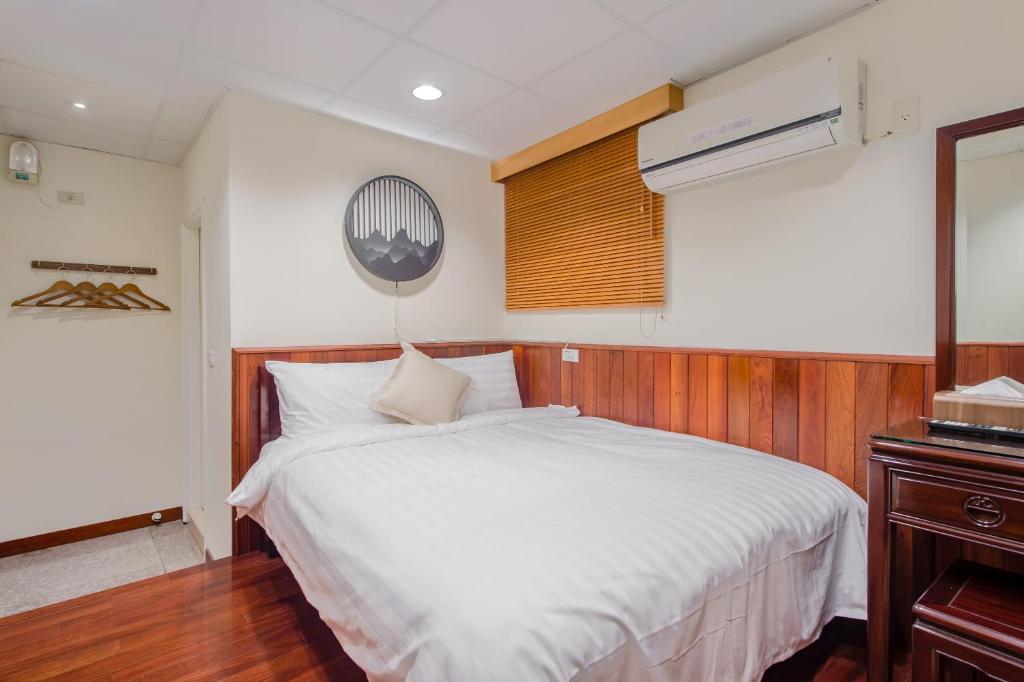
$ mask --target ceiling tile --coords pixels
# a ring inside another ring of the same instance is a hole
[[[455,129],[486,141],[519,149],[541,140],[579,122],[579,120],[570,109],[525,90],[518,90],[509,96],[456,124]]]
[[[450,59],[407,41],[403,40],[345,89],[342,93],[359,100],[444,127],[493,102],[512,90],[512,86],[457,61]],[[412,88],[425,83],[435,85],[445,93],[441,99],[429,102],[418,100],[411,94]]]
[[[192,141],[198,133],[206,118],[207,110],[170,103],[166,103],[161,110],[153,135],[163,140],[186,144]]]
[[[436,4],[438,0],[389,0],[385,1],[377,0],[324,0],[330,4],[360,17],[377,25],[397,33],[403,33]]]
[[[605,4],[632,22],[639,23],[650,17],[655,13],[682,0],[602,0]]]
[[[430,142],[460,151],[492,160],[500,158],[510,153],[513,149],[490,143],[451,129],[445,129],[430,138]]]
[[[188,54],[183,57],[183,61],[164,93],[164,99],[171,102],[195,108],[208,109],[228,90],[225,86],[209,74],[195,73],[196,65],[206,59],[213,59],[192,54]],[[249,71],[243,67],[236,67],[233,71]]]
[[[88,125],[137,134],[148,134],[159,105],[159,99],[129,93],[35,70],[5,62],[0,62],[0,106]],[[71,102],[82,102],[88,105],[89,109],[81,110],[71,107]]]
[[[179,49],[180,37],[168,32],[164,38],[155,38],[112,26],[91,17],[85,17],[57,9],[50,4],[23,0],[3,0],[0,24],[0,59],[30,66],[37,69],[148,95],[159,96],[173,72]]]
[[[145,150],[141,157],[145,159],[172,165],[179,165],[184,157],[187,150],[187,145],[181,143],[153,138],[149,140]]]
[[[618,17],[590,0],[518,0],[512,3],[505,0],[450,0],[432,13],[411,35],[416,40],[437,50],[503,78],[523,85],[607,39],[625,27],[625,23]]]
[[[205,89],[222,88],[246,92],[259,95],[305,108],[317,109],[333,96],[332,92],[293,81],[277,75],[232,61],[193,51],[183,55],[182,71],[193,83],[193,87],[199,87],[195,83],[203,83]]]
[[[200,14],[192,33],[192,44],[200,50],[234,60],[306,84],[334,92],[359,72],[394,40],[392,35],[314,0],[292,0],[286,3],[275,0],[210,0]]]
[[[607,110],[672,80],[682,84],[693,82],[703,75],[701,71],[643,32],[633,29],[617,37],[542,78],[530,86],[531,90],[592,116]]]
[[[419,139],[425,139],[438,131],[438,126],[339,95],[333,98],[321,108],[321,113],[357,122],[362,124]]]
[[[92,18],[109,25],[166,39],[178,40],[182,39],[199,4],[199,0],[88,0],[84,2],[69,2],[65,0],[34,0],[34,4],[64,10],[80,16]]]
[[[0,108],[0,130],[10,134],[35,140],[91,149],[129,156],[137,157],[141,154],[146,140],[144,136],[136,135],[99,128],[31,113]],[[41,158],[43,173],[45,173],[45,158]]]
[[[709,73],[714,73],[754,58],[781,46],[794,37],[820,28],[867,4],[874,0],[775,0],[771,3],[760,0],[687,0],[661,13],[643,25],[644,30]]]

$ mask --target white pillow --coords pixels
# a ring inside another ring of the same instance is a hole
[[[395,418],[373,411],[369,406],[370,398],[386,383],[397,363],[397,359],[373,362],[331,363],[295,363],[267,360],[266,367],[274,377],[280,406],[281,434],[289,437],[331,430],[350,425],[397,423]]]
[[[413,348],[404,352],[388,382],[372,399],[371,406],[376,411],[391,415],[413,424],[438,424],[459,420],[459,407],[461,399],[471,383],[468,375],[445,365]]]
[[[512,350],[500,353],[454,358],[445,358],[437,359],[440,363],[470,376],[472,383],[469,389],[463,397],[459,412],[463,416],[494,410],[522,408],[522,404],[516,377]]]

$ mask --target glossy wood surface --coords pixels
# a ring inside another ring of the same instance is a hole
[[[905,645],[911,634],[911,606],[930,581],[952,562],[961,557],[996,567],[1024,573],[1024,445],[1011,440],[963,436],[930,431],[917,419],[890,428],[871,440],[868,528],[868,620],[869,670],[872,681],[883,682],[888,678],[891,653],[901,639]],[[928,647],[938,644],[942,637],[914,626],[913,639]],[[934,655],[920,656],[915,650],[915,668],[931,670],[937,663]]]
[[[964,561],[957,561],[946,570],[915,604],[914,612],[921,619],[1024,657],[1024,580],[1020,575]]]
[[[0,680],[15,680],[313,680],[362,681],[367,678],[345,655],[331,632],[305,600],[289,571],[279,559],[271,560],[260,554],[224,559],[0,619]]]
[[[366,676],[344,653],[334,636],[303,597],[289,570],[280,559],[269,559],[260,553],[228,558],[9,617],[0,620],[0,680],[189,680],[193,681],[234,680],[249,682],[279,680],[365,682]],[[819,641],[767,671],[765,682],[866,682],[863,622],[839,620],[828,625]]]
[[[0,558],[94,538],[153,525],[152,517],[153,511],[141,514],[33,536],[0,542]],[[182,519],[182,506],[157,511],[161,516],[161,522],[175,521]]]

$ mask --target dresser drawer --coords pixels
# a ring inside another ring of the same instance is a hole
[[[1024,494],[1011,490],[987,486],[951,478],[937,477],[890,469],[891,483],[890,512],[956,528],[973,531],[1017,541],[1024,541]]]

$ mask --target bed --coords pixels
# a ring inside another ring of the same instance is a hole
[[[865,505],[859,496],[829,474],[793,462],[710,440],[580,416],[574,408],[553,406],[487,411],[435,426],[372,424],[271,440],[228,500],[240,514],[254,519],[272,540],[304,592],[349,655],[374,680],[422,682],[445,680],[757,680],[769,666],[814,641],[834,616],[865,618]]]

